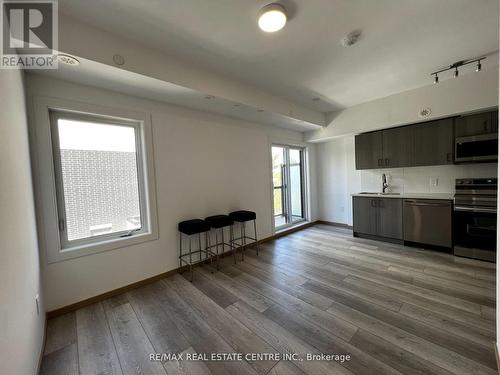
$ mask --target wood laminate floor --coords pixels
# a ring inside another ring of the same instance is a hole
[[[49,321],[42,374],[232,374],[496,374],[496,364],[493,344],[495,336],[495,265],[456,257],[446,254],[355,238],[350,231],[323,225],[315,226],[262,245],[259,257],[249,248],[244,261],[234,265],[231,256],[222,260],[220,271],[211,274],[209,266],[195,268],[193,284],[180,274],[174,276]],[[342,363],[334,361],[279,360],[276,355],[260,360],[251,358],[241,361],[149,361],[150,353],[181,353],[194,355],[198,353],[297,353],[306,360],[308,354],[333,353],[349,355],[351,359]]]

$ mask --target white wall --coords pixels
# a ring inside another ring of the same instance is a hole
[[[427,86],[393,95],[361,104],[330,114],[329,126],[316,131],[308,132],[304,138],[308,141],[324,141],[338,137],[407,124],[430,120],[494,107],[498,105],[498,66],[477,73],[473,72],[468,74],[462,75],[455,79],[442,80],[439,84],[431,84]],[[427,107],[431,109],[431,115],[424,119],[419,117],[420,110]]]
[[[32,184],[31,177],[24,87],[22,73],[16,70],[0,70],[0,236],[0,374],[32,375],[36,373],[42,343],[45,319],[43,305],[40,306],[40,313],[38,316],[35,301],[35,295],[40,293],[40,280],[39,263]]]
[[[381,175],[385,173],[392,192],[407,193],[454,193],[456,178],[497,177],[497,164],[481,164],[459,165],[382,169],[356,171],[355,165],[354,136],[347,136],[317,145],[318,163],[318,201],[320,202],[319,217],[323,220],[352,225],[352,201],[350,194],[363,191],[374,192],[381,192]],[[433,184],[437,178],[437,187]]]
[[[177,267],[178,242],[177,225],[179,221],[242,209],[249,209],[257,212],[259,237],[263,238],[272,235],[270,141],[278,141],[299,144],[302,140],[301,133],[270,127],[266,127],[229,118],[61,81],[54,80],[29,74],[27,80],[29,97],[36,95],[62,98],[116,108],[124,108],[150,113],[152,117],[156,179],[159,232],[159,240],[56,263],[48,264],[42,250],[42,271],[46,305],[48,311],[76,302],[173,269]],[[310,159],[315,162],[315,145],[309,145]],[[315,175],[309,191],[315,192]],[[311,219],[316,219],[313,211]]]
[[[354,159],[354,137],[342,137],[329,142],[323,143],[317,145],[317,151],[318,161],[317,165],[318,185],[318,202],[319,200],[318,214],[321,220],[352,225],[352,203],[349,194],[353,192],[357,192],[361,190],[361,182],[360,173],[355,170]]]

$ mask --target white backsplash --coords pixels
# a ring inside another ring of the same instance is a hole
[[[454,193],[455,189],[455,179],[460,178],[478,178],[497,177],[497,163],[489,163],[487,164],[449,165],[442,166],[399,168],[370,170],[365,170],[361,171],[361,185],[362,191],[371,192],[380,192],[382,188],[382,173],[386,174],[389,186],[388,192],[407,193]]]

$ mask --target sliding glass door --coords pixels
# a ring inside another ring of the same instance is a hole
[[[274,210],[275,229],[281,229],[295,223],[305,220],[304,187],[304,149],[297,147],[281,145],[272,145],[273,178]]]

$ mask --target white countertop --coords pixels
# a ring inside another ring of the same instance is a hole
[[[383,194],[379,193],[367,194],[355,193],[357,194],[351,194],[351,196],[362,197],[394,198],[407,199],[429,199],[450,200],[454,200],[454,193],[407,193],[393,194],[389,193]]]

